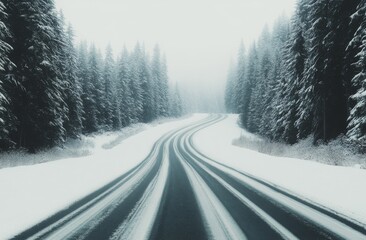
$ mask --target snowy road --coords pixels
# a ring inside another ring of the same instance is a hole
[[[315,206],[260,180],[210,159],[197,150],[192,140],[196,132],[225,118],[220,115],[212,115],[205,119],[189,126],[175,130],[161,137],[156,143],[148,156],[141,164],[104,187],[57,214],[18,235],[14,239],[366,239],[366,230],[360,226],[333,213]]]

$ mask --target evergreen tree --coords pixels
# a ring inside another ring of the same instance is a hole
[[[344,83],[346,90],[346,96],[350,96],[354,95],[358,90],[359,86],[355,85],[352,80],[359,71],[359,67],[354,63],[358,61],[358,55],[360,51],[362,43],[362,34],[360,34],[362,30],[361,25],[363,21],[364,15],[365,13],[363,7],[362,9],[362,4],[364,4],[364,1],[360,1],[357,11],[350,16],[350,20],[345,22],[350,23],[346,25],[345,35],[349,37],[348,40],[349,41],[346,49],[343,67],[343,75]],[[349,97],[347,104],[348,115],[350,115],[351,110],[353,109],[356,103],[355,99]]]
[[[269,47],[271,65],[270,72],[266,86],[265,95],[265,101],[263,102],[265,105],[261,126],[262,124],[261,130],[262,134],[272,139],[276,138],[277,129],[278,125],[276,121],[276,118],[278,114],[278,107],[282,102],[278,96],[281,90],[281,83],[283,80],[283,74],[285,66],[284,54],[285,50],[286,43],[289,38],[289,20],[285,16],[281,16],[276,22],[274,26]]]
[[[237,83],[235,67],[233,63],[232,62],[228,71],[226,86],[225,93],[225,106],[228,113],[238,113],[235,101],[235,96],[237,93],[236,87]],[[244,112],[245,112],[244,108],[243,111]]]
[[[168,115],[172,117],[178,117],[182,115],[183,109],[182,102],[179,91],[177,85],[174,86],[176,87],[171,88],[169,98],[169,113]]]
[[[266,127],[270,124],[265,121],[267,116],[265,115],[270,113],[267,109],[270,106],[272,98],[266,97],[269,95],[270,97],[272,93],[271,88],[272,82],[272,78],[271,74],[273,70],[272,67],[273,67],[272,62],[271,55],[268,49],[266,49],[263,54],[259,65],[260,69],[260,74],[256,84],[255,93],[254,98],[255,96],[254,106],[251,111],[255,120],[255,125],[254,126],[257,131],[262,134],[268,134]]]
[[[62,96],[63,86],[58,67],[58,63],[64,42],[59,33],[60,26],[58,17],[52,0],[36,0],[31,2],[23,0],[18,1],[7,1],[6,5],[9,15],[9,28],[11,29],[12,39],[11,44],[14,48],[9,57],[16,67],[10,71],[12,78],[12,82],[17,83],[10,86],[11,108],[17,119],[16,126],[16,130],[12,131],[11,137],[17,146],[27,148],[32,151],[45,147],[49,147],[63,142],[65,134],[65,130],[63,126],[63,116],[65,112]]]
[[[161,71],[161,64],[160,53],[160,49],[158,45],[156,45],[154,49],[154,51],[151,66],[151,77],[152,81],[153,97],[152,99],[154,108],[154,118],[158,117],[162,111],[162,103],[161,105],[162,100],[162,96],[160,95],[161,91],[161,78],[162,80]]]
[[[129,62],[129,88],[131,93],[132,99],[131,97],[132,103],[131,110],[130,115],[131,113],[131,119],[132,123],[134,123],[142,121],[143,113],[143,104],[144,100],[143,97],[142,81],[140,73],[139,62],[140,57],[142,53],[141,48],[139,43],[137,43],[135,47],[134,52],[130,55]]]
[[[106,56],[104,62],[103,78],[103,82],[101,100],[102,106],[100,109],[101,112],[104,117],[104,128],[110,131],[113,127],[113,110],[114,112],[118,109],[112,105],[115,104],[115,101],[113,89],[113,84],[116,82],[115,77],[116,77],[114,69],[114,62],[112,50],[110,44],[107,48],[106,52]]]
[[[4,85],[8,79],[8,77],[6,74],[6,70],[12,67],[9,58],[9,54],[12,48],[6,41],[10,37],[10,33],[7,24],[7,15],[6,10],[4,5],[0,0],[0,150],[9,148],[13,144],[9,139],[9,133],[13,127],[12,122],[14,121],[11,113],[10,104],[11,100],[8,95]]]
[[[347,136],[350,141],[355,143],[359,145],[364,152],[366,148],[366,19],[365,15],[366,7],[366,2],[362,1],[359,5],[356,12],[353,16],[353,18],[361,18],[362,20],[360,23],[358,30],[357,30],[351,43],[359,46],[360,51],[356,56],[358,60],[355,65],[358,72],[352,80],[352,84],[354,88],[359,90],[353,95],[351,97],[356,103],[350,114],[348,127]]]
[[[161,77],[160,92],[159,94],[161,98],[161,106],[159,115],[165,117],[167,117],[169,114],[169,95],[168,88],[169,90],[168,83],[168,78],[167,65],[167,61],[165,56],[163,56],[161,64]]]
[[[129,57],[128,52],[126,48],[124,48],[122,55],[119,61],[118,67],[117,84],[116,89],[117,87],[117,97],[120,101],[119,104],[120,108],[121,120],[121,124],[122,126],[126,126],[130,124],[131,122],[131,113],[133,110],[133,103],[132,94],[130,90],[130,82],[129,75],[130,77],[129,71],[130,73],[129,64]]]
[[[66,130],[67,136],[73,138],[79,138],[82,132],[83,126],[82,127],[83,108],[81,96],[82,94],[82,89],[79,76],[77,76],[78,70],[76,51],[74,47],[73,32],[72,28],[73,27],[69,26],[66,33],[65,38],[65,56],[64,61],[65,67],[64,71],[66,88],[65,86],[65,101],[67,105],[68,111],[64,125]]]
[[[152,106],[153,101],[152,96],[153,96],[151,79],[150,72],[150,68],[148,64],[148,60],[145,51],[144,47],[140,48],[138,44],[136,50],[136,60],[138,76],[141,85],[142,103],[142,119],[140,119],[144,122],[150,122],[153,118],[153,104]]]
[[[277,121],[277,127],[275,135],[278,138],[283,140],[288,143],[293,144],[298,140],[298,135],[299,133],[295,123],[299,115],[299,111],[298,107],[299,103],[299,95],[300,85],[302,81],[305,67],[305,63],[307,55],[304,36],[303,23],[301,17],[301,11],[299,6],[292,23],[291,35],[286,45],[284,56],[284,65],[285,65],[283,74],[279,88],[279,100],[280,104],[277,109],[278,113],[276,117]]]
[[[257,48],[255,44],[254,43],[250,49],[248,57],[247,76],[246,78],[247,80],[245,88],[246,93],[244,97],[243,109],[242,118],[242,125],[248,129],[250,131],[254,132],[254,129],[255,121],[252,115],[250,113],[254,111],[253,107],[256,103],[254,97],[255,99],[255,94],[253,93],[255,84],[256,84],[258,77],[258,61],[259,61],[258,57]]]
[[[245,107],[246,107],[244,103],[247,92],[246,91],[246,86],[247,82],[246,77],[246,68],[245,53],[245,49],[244,44],[242,41],[239,49],[236,70],[236,74],[235,87],[234,85],[235,91],[233,92],[234,110],[235,112],[239,111],[244,113],[245,111]]]
[[[101,57],[101,53],[92,45],[89,51],[86,42],[81,43],[77,53],[75,49],[71,26],[66,31],[63,16],[56,12],[53,0],[21,0],[17,1],[7,0],[0,0],[0,149],[25,148],[32,152],[45,148],[62,145],[66,138],[78,138],[83,133],[87,134],[102,130],[117,130],[131,123],[141,121],[148,122],[159,116],[179,116],[182,111],[180,96],[177,90],[170,96],[169,92],[166,62],[160,59],[160,52],[156,51],[155,59],[156,67],[154,85],[151,75],[151,66],[144,48],[137,44],[135,49],[131,55],[126,50],[115,65],[111,47],[107,48],[105,59]]]
[[[327,141],[345,132],[347,116],[347,99],[345,85],[343,79],[342,72],[347,44],[347,34],[345,31],[349,22],[350,11],[354,11],[350,6],[355,5],[355,1],[327,1],[315,1],[310,4],[309,19],[313,26],[309,29],[310,45],[308,66],[305,77],[306,81],[310,83],[312,90],[309,96],[312,101],[313,111],[312,130],[314,133],[315,140],[320,140]]]
[[[88,63],[89,55],[88,57],[87,44],[84,42],[82,42],[79,47],[78,60],[78,76],[82,83],[82,92],[81,97],[83,105],[84,114],[82,120],[83,129],[83,133],[90,133],[94,132],[98,130],[98,125],[97,112],[96,101],[93,90],[94,86],[89,77],[89,70],[90,68]]]

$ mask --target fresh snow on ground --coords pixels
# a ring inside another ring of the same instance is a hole
[[[198,132],[194,137],[194,144],[200,151],[209,157],[236,169],[250,174],[279,186],[303,198],[321,205],[360,222],[366,226],[366,190],[365,186],[366,180],[366,170],[348,167],[333,166],[311,161],[292,158],[279,157],[268,155],[244,148],[233,145],[233,140],[245,135],[247,139],[251,139],[253,142],[260,141],[260,138],[246,132],[237,125],[238,115],[230,115],[227,119]]]
[[[55,147],[49,150],[42,151],[35,154],[30,154],[25,151],[19,151],[19,150],[11,152],[0,153],[0,169],[3,168],[31,165],[68,158],[76,158],[91,155],[103,149],[110,149],[120,144],[125,139],[149,128],[160,124],[178,120],[175,118],[160,118],[148,124],[140,123],[136,123],[124,128],[119,131],[115,131],[99,133],[83,136],[79,139],[71,139],[66,142],[63,147]]]
[[[71,139],[67,141],[63,147],[55,147],[49,150],[42,151],[35,154],[30,154],[25,151],[15,151],[0,153],[0,168],[17,167],[17,166],[32,165],[61,159],[87,156],[106,148],[112,148],[112,146],[116,145],[124,139],[140,132],[148,128],[151,125],[138,123],[122,129],[122,130],[114,132],[107,132],[83,136],[79,139]]]
[[[207,116],[205,115],[195,115],[186,119],[160,124],[156,122],[146,130],[120,141],[118,133],[112,134],[105,134],[98,137],[92,137],[92,152],[89,152],[87,156],[67,158],[56,161],[51,161],[39,164],[0,169],[0,239],[6,239],[11,237],[23,230],[39,222],[101,187],[139,164],[148,154],[152,148],[153,144],[164,134],[172,130],[190,124]],[[52,158],[52,153],[48,155]]]
[[[310,160],[331,165],[353,167],[366,169],[366,155],[357,153],[357,149],[344,141],[344,137],[340,137],[325,144],[320,144],[317,146],[313,145],[314,140],[311,136],[293,145],[289,145],[284,143],[274,142],[251,134],[243,130],[238,138],[233,140],[233,144],[242,147],[261,152],[267,154],[281,157],[300,158],[298,159]]]

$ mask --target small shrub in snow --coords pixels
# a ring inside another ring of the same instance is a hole
[[[288,145],[283,143],[275,142],[262,138],[260,138],[243,130],[241,136],[233,141],[234,145],[247,148],[253,150],[266,154],[283,157],[295,158],[320,162],[326,164],[340,166],[350,166],[358,168],[366,169],[366,156],[363,154],[359,154],[356,147],[348,143],[343,136],[340,137],[326,144],[319,144],[315,146],[313,137],[309,137],[293,145]]]

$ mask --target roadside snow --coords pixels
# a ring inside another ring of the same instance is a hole
[[[3,168],[31,165],[68,158],[74,158],[91,155],[96,152],[102,149],[111,148],[119,144],[124,139],[149,128],[151,125],[147,124],[137,123],[119,130],[121,131],[99,133],[83,136],[79,139],[71,139],[67,141],[63,147],[55,147],[49,150],[42,151],[35,154],[30,154],[25,151],[21,151],[17,150],[12,152],[0,153],[0,169]]]
[[[153,145],[162,135],[172,130],[190,124],[207,116],[205,115],[194,115],[192,117],[159,125],[155,123],[156,127],[150,127],[144,131],[125,139],[120,144],[110,149],[110,143],[117,139],[114,134],[98,136],[89,141],[92,142],[90,150],[93,151],[88,156],[69,158],[33,165],[0,169],[0,239],[7,239],[48,217],[101,187],[136,166],[147,156]],[[48,155],[52,158],[52,153]]]
[[[264,139],[242,130],[241,135],[233,140],[233,144],[237,146],[246,148],[266,154],[282,157],[297,158],[306,160],[310,160],[331,165],[352,167],[360,169],[366,169],[366,155],[357,153],[357,149],[353,146],[351,146],[344,141],[344,137],[340,137],[326,144],[321,144],[317,146],[313,145],[314,140],[312,136],[309,137],[293,145],[275,142]]]
[[[254,141],[261,141],[257,137],[246,132],[237,125],[237,115],[230,115],[227,119],[198,132],[194,137],[194,143],[200,151],[209,157],[241,171],[245,172],[272,183],[290,191],[294,194],[319,204],[362,223],[366,226],[366,190],[365,186],[366,180],[366,171],[361,169],[327,165],[312,161],[302,160],[293,158],[277,157],[260,153],[255,151],[232,145],[233,141],[244,134],[249,137]]]
[[[19,150],[5,153],[0,153],[0,169],[4,168],[31,165],[52,161],[68,158],[76,158],[91,155],[101,150],[113,148],[121,143],[125,139],[150,128],[165,123],[178,120],[175,118],[160,118],[148,124],[140,123],[136,123],[124,128],[119,131],[113,131],[88,135],[87,136],[83,135],[80,139],[71,139],[66,142],[63,147],[55,147],[49,150],[42,151],[35,154],[29,154],[28,152]],[[179,119],[183,121],[183,118]]]

